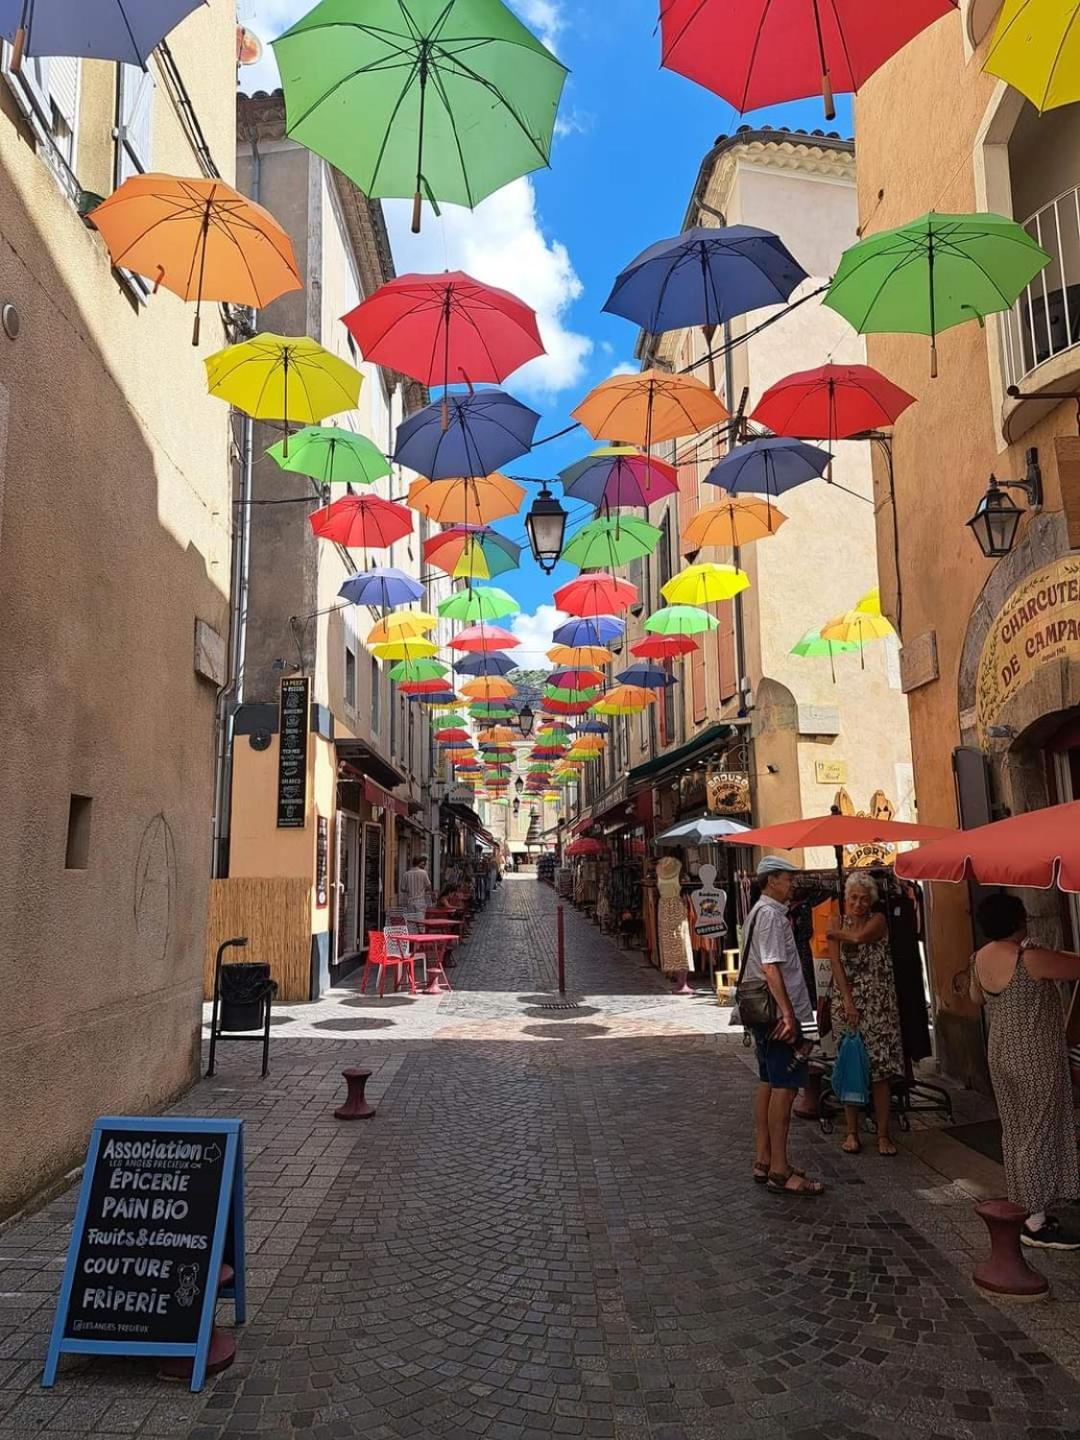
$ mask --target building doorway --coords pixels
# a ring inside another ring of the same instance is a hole
[[[360,862],[360,823],[358,815],[338,810],[337,819],[337,920],[335,939],[335,962],[339,964],[347,956],[360,948],[358,933]]]

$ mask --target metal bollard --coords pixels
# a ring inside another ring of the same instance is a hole
[[[566,992],[565,961],[564,908],[560,903],[557,907],[557,956],[558,986],[559,994],[564,996]]]
[[[991,1249],[990,1257],[975,1267],[972,1278],[976,1286],[1003,1299],[1030,1301],[1046,1298],[1050,1292],[1050,1285],[1046,1278],[1027,1264],[1022,1252],[1020,1237],[1026,1213],[1023,1207],[1002,1199],[984,1201],[974,1208],[988,1226]]]
[[[375,1109],[366,1102],[365,1095],[366,1082],[373,1072],[369,1069],[349,1068],[342,1072],[347,1084],[347,1097],[344,1105],[334,1111],[335,1118],[346,1120],[353,1120],[373,1117],[376,1113]]]

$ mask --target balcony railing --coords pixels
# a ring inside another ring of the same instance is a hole
[[[1003,315],[1003,358],[1007,385],[1017,385],[1039,365],[1080,344],[1080,187],[1063,192],[1024,222],[1024,229],[1052,258],[1040,274],[1024,289],[1014,307]]]

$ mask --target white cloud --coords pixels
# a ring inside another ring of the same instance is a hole
[[[620,376],[635,374],[639,373],[640,369],[640,364],[636,362],[624,361],[616,365],[611,371],[607,378],[611,379]]]
[[[565,17],[560,0],[511,0],[511,6],[549,49],[555,52],[558,36],[565,24]]]
[[[511,626],[512,631],[521,641],[521,647],[511,652],[513,660],[521,669],[551,669],[551,663],[546,654],[553,644],[552,633],[567,618],[552,605],[541,604],[533,614],[521,613],[514,617]]]

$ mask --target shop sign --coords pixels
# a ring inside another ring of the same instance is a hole
[[[307,776],[307,748],[308,744],[310,679],[306,677],[289,677],[281,680],[279,730],[277,828],[304,828],[306,821]]]
[[[797,706],[798,734],[803,735],[818,735],[835,736],[840,734],[841,724],[839,708],[834,706],[820,706],[799,702]]]
[[[727,934],[726,910],[727,904],[727,893],[715,885],[716,869],[712,865],[702,864],[699,871],[702,886],[691,893],[690,898],[694,913],[694,926],[698,935],[705,939],[721,938]]]
[[[848,777],[846,761],[816,761],[815,766],[816,781],[820,784],[839,785],[846,784]]]
[[[328,817],[316,814],[316,847],[315,880],[316,907],[321,909],[328,906],[329,844],[329,822]]]
[[[408,817],[408,804],[392,795],[369,778],[365,778],[364,787],[364,796],[370,805],[379,809],[387,811],[401,817]]]
[[[749,814],[751,809],[749,773],[734,771],[721,771],[708,774],[706,782],[707,806],[711,813],[724,815],[733,814]]]
[[[895,860],[895,846],[869,842],[861,845],[844,847],[844,863],[847,868],[852,869],[892,867]],[[890,821],[896,817],[896,807],[883,790],[878,789],[872,794],[868,809],[859,812],[846,789],[840,789],[834,798],[834,804],[841,814]]]
[[[476,793],[474,789],[464,786],[454,786],[448,791],[448,803],[469,807],[473,807],[476,800]]]
[[[981,654],[976,685],[976,721],[980,742],[985,742],[989,727],[995,723],[1008,703],[1042,666],[1064,658],[1080,660],[1080,557],[1066,557],[1030,575],[1013,592],[992,625]]]
[[[187,1356],[193,1358],[192,1391],[203,1388],[222,1260],[233,1266],[237,1324],[243,1323],[245,1308],[242,1121],[214,1119],[101,1117],[94,1121],[42,1384],[53,1385],[61,1353]]]

